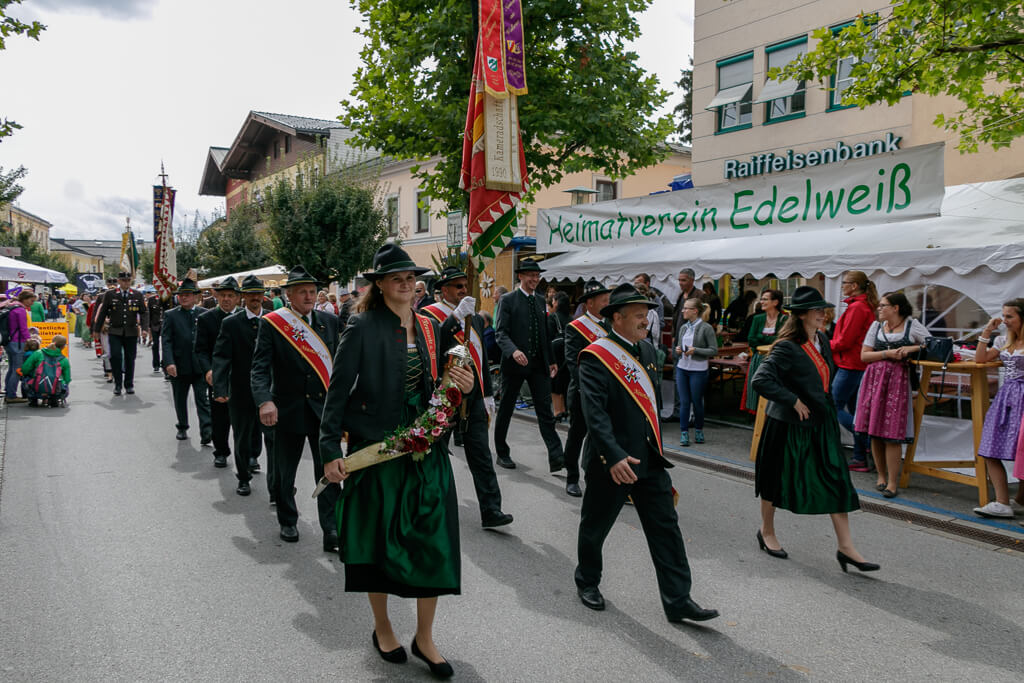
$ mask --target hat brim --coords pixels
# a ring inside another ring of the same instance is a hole
[[[378,280],[387,275],[400,272],[411,272],[418,276],[430,272],[429,268],[417,266],[409,266],[403,265],[393,268],[389,267],[382,270],[362,273],[362,277],[372,282]]]
[[[440,287],[460,279],[468,279],[468,275],[464,273],[460,273],[460,274],[436,281],[434,285],[436,287]]]
[[[606,289],[601,289],[582,294],[578,299],[578,302],[583,302],[593,297],[601,295],[606,293],[610,293],[612,290],[605,288]]]
[[[531,272],[542,273],[546,271],[538,266],[534,267],[520,268],[516,268],[514,272],[517,274],[525,272]]]
[[[241,288],[236,291],[243,294],[246,293],[258,293],[262,294],[265,292],[265,288],[261,287],[258,288],[255,287],[251,288]]]
[[[229,286],[225,287],[221,286],[216,286],[211,288],[214,292],[225,291],[232,291],[236,293],[242,291],[236,286]]]
[[[286,288],[297,285],[308,284],[319,285],[318,281],[312,278],[299,278],[301,279],[290,280],[285,283],[282,287]]]
[[[785,310],[794,311],[805,311],[831,308],[835,308],[835,305],[826,301],[821,301],[817,302],[813,302],[806,304],[800,304],[784,307]]]
[[[601,316],[607,318],[611,317],[612,313],[622,307],[633,304],[643,304],[649,309],[657,308],[658,304],[643,297],[635,297],[628,300],[610,303],[602,308],[600,312]]]

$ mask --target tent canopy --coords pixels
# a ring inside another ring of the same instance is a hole
[[[198,282],[199,288],[206,288],[227,277],[232,276],[241,283],[242,279],[249,275],[254,275],[261,279],[278,279],[287,275],[287,271],[282,265],[273,265],[262,268],[234,273],[220,275],[215,277],[206,278]]]
[[[0,279],[15,282],[54,284],[67,283],[67,278],[63,273],[0,255]]]

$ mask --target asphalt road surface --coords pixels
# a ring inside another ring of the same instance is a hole
[[[581,606],[572,583],[580,500],[564,495],[564,478],[549,474],[535,423],[515,419],[511,432],[517,471],[498,470],[506,508],[517,520],[502,532],[483,531],[461,448],[453,452],[460,505],[463,595],[441,599],[434,637],[461,680],[516,681],[956,680],[1019,681],[1024,627],[1023,557],[868,513],[854,513],[851,521],[860,552],[883,567],[871,576],[839,571],[829,520],[780,512],[776,524],[790,560],[774,560],[757,549],[758,508],[750,483],[685,465],[670,471],[680,497],[678,510],[694,576],[694,597],[701,605],[720,609],[722,617],[701,625],[672,625],[663,616],[646,543],[633,510],[626,507],[605,546],[604,613]],[[232,469],[215,469],[194,428],[191,441],[175,442],[169,384],[148,372],[148,352],[141,349],[136,396],[113,397],[91,353],[74,348],[72,398],[67,409],[8,408],[0,517],[0,681],[182,681],[425,680],[431,677],[423,663],[387,664],[371,649],[371,617],[365,595],[345,593],[339,559],[322,553],[312,498],[313,478],[307,453],[299,475],[300,542],[283,544],[261,474],[249,498],[237,497]],[[413,601],[392,599],[395,629],[408,647],[416,625]]]

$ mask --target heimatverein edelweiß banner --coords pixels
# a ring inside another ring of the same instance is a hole
[[[593,204],[538,210],[536,250],[540,253],[563,252],[592,247],[619,246],[795,232],[911,220],[939,214],[944,193],[943,142],[862,159],[705,187]]]

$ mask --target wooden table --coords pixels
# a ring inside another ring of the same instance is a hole
[[[907,489],[911,472],[916,472],[930,476],[977,487],[979,504],[984,507],[989,501],[989,496],[985,465],[982,458],[977,454],[980,445],[984,418],[989,406],[990,387],[988,374],[990,369],[1001,366],[1001,362],[976,363],[972,361],[949,363],[946,367],[947,372],[968,374],[970,378],[971,394],[971,416],[973,431],[973,452],[970,460],[950,461],[916,461],[915,457],[924,411],[927,404],[927,392],[918,392],[914,400],[914,441],[907,447],[899,486]],[[921,387],[931,387],[933,371],[942,371],[943,363],[929,361],[911,361],[921,368]],[[970,475],[947,471],[947,468],[974,468],[974,474]]]

